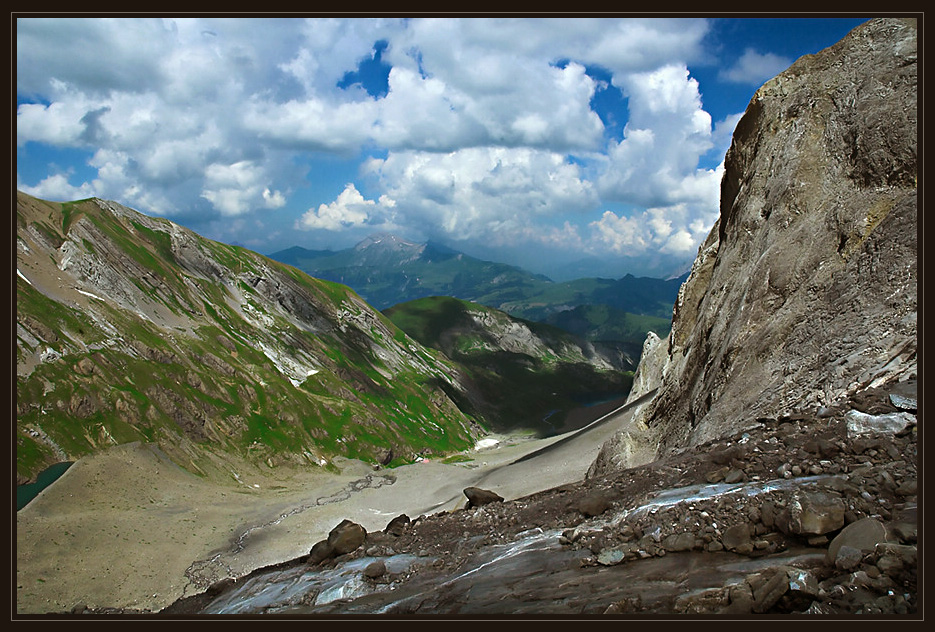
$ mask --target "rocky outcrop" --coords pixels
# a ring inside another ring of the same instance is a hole
[[[632,442],[618,437],[603,449],[597,468],[638,465],[669,451],[742,430],[758,418],[828,409],[863,389],[913,378],[917,370],[917,25],[910,19],[876,19],[859,26],[835,46],[801,59],[757,91],[735,131],[722,182],[720,218],[700,250],[689,277],[680,290],[662,369],[654,369],[659,389],[656,398],[639,413],[635,422],[642,449],[632,449]],[[650,348],[641,362],[659,362]]]

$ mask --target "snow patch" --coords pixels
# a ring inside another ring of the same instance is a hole
[[[32,285],[31,281],[18,269],[17,270],[17,275],[25,281],[30,285]]]
[[[318,373],[319,369],[313,367],[311,364],[285,354],[276,349],[270,347],[261,342],[257,342],[256,345],[273,364],[278,371],[290,380],[294,387],[298,387],[309,377]]]
[[[477,442],[474,448],[476,450],[480,450],[493,447],[499,444],[499,440],[492,438],[485,438]]]
[[[100,297],[92,293],[87,292],[79,289],[77,289],[78,292],[83,295],[99,300],[103,302],[105,300]]]

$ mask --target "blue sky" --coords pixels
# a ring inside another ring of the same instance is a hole
[[[294,245],[315,249],[348,247],[374,232],[389,232],[417,241],[432,239],[476,256],[507,262],[554,275],[563,263],[588,259],[595,274],[663,276],[686,267],[717,217],[721,166],[733,128],[757,88],[801,57],[832,45],[866,18],[585,17],[581,18],[372,18],[154,17],[80,18],[50,16],[16,19],[16,187],[40,198],[60,201],[99,196],[181,224],[205,236],[267,254]]]

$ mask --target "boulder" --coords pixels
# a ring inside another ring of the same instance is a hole
[[[386,572],[385,562],[381,560],[376,560],[366,567],[363,572],[364,576],[373,579],[383,576]]]
[[[394,518],[389,522],[384,530],[385,533],[398,537],[402,535],[408,527],[410,523],[410,518],[405,514],[401,514]]]
[[[725,530],[721,538],[722,544],[727,550],[748,555],[754,548],[753,544],[751,540],[750,527],[748,523],[740,523]]]
[[[832,563],[836,563],[836,559],[839,551],[844,546],[851,547],[865,553],[873,551],[876,545],[891,539],[884,524],[875,518],[865,518],[845,526],[831,542],[827,552],[827,560]]]
[[[822,535],[837,530],[844,526],[844,515],[846,508],[845,504],[839,496],[827,492],[817,491],[806,491],[796,490],[782,516],[785,520],[778,520],[780,528],[784,526],[787,533],[799,535]]]
[[[328,537],[327,542],[333,549],[335,555],[341,555],[352,552],[362,545],[366,537],[366,530],[360,525],[349,520],[345,519],[330,532]]]
[[[760,613],[766,612],[776,604],[779,600],[789,589],[789,583],[786,570],[781,568],[775,571],[771,577],[764,583],[753,591],[754,601],[752,608],[753,612]]]
[[[894,543],[881,543],[875,547],[874,554],[876,561],[876,565],[884,574],[892,576],[896,575],[907,568],[916,569],[917,565],[917,547],[912,545],[902,545]]]
[[[322,540],[315,544],[310,551],[307,561],[308,564],[312,565],[316,565],[334,556],[334,548],[329,544],[327,540]]]
[[[695,537],[693,533],[689,532],[684,532],[676,534],[672,534],[663,539],[663,546],[666,550],[671,552],[688,551],[693,550],[695,543]]]
[[[844,571],[850,571],[856,569],[860,564],[863,558],[864,554],[860,549],[847,545],[843,545],[838,548],[833,558],[833,562],[836,569]]]
[[[592,517],[600,515],[609,509],[611,505],[611,501],[608,495],[599,490],[586,495],[578,501],[576,507],[578,511],[587,517]]]
[[[469,487],[462,490],[468,500],[467,508],[477,507],[496,502],[503,502],[504,499],[495,492],[475,487]]]
[[[855,410],[850,410],[845,415],[848,439],[860,437],[866,435],[886,434],[895,435],[916,424],[916,416],[906,412],[901,412],[878,415],[871,415]]]

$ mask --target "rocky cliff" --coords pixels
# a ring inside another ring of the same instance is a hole
[[[876,19],[863,24],[834,46],[801,59],[756,92],[736,130],[724,164],[719,219],[702,246],[674,307],[672,331],[662,345],[647,344],[639,373],[654,373],[658,394],[639,414],[629,435],[620,435],[606,445],[592,470],[643,464],[669,451],[695,445],[751,427],[760,419],[823,411],[868,388],[916,378],[917,367],[917,27],[913,19]]]

